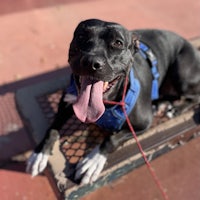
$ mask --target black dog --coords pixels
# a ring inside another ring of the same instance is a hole
[[[75,178],[79,180],[82,176],[82,183],[87,183],[95,181],[104,167],[108,153],[112,152],[120,145],[132,137],[125,121],[124,115],[120,106],[105,104],[106,100],[120,102],[124,91],[125,83],[125,78],[129,79],[128,87],[125,98],[126,111],[136,132],[141,133],[150,127],[153,118],[152,107],[152,101],[158,98],[163,99],[171,97],[178,99],[182,96],[189,96],[194,99],[198,98],[200,91],[200,56],[198,51],[186,40],[172,32],[159,30],[143,30],[129,31],[120,25],[116,23],[107,22],[95,19],[82,21],[75,30],[73,39],[70,46],[69,55],[69,61],[73,74],[70,87],[63,95],[60,102],[57,114],[53,123],[47,132],[44,139],[36,148],[34,152],[28,161],[27,171],[34,176],[43,171],[47,164],[48,158],[54,143],[59,137],[58,132],[66,121],[75,113],[78,118],[83,122],[90,123],[96,123],[101,127],[110,131],[110,136],[106,138],[102,144],[98,146],[84,159],[78,163],[76,170]]]

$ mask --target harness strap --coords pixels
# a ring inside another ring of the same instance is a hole
[[[151,99],[154,100],[158,99],[159,97],[159,80],[158,82],[159,77],[159,73],[157,67],[157,60],[154,54],[150,48],[145,44],[141,42],[140,43],[140,53],[144,58],[150,62],[151,66],[151,71],[153,78],[152,84],[152,88]]]
[[[97,120],[96,124],[105,129],[111,131],[119,131],[123,125],[126,120],[126,118],[122,109],[122,106],[118,104],[108,108],[107,107],[103,115]],[[131,111],[134,107],[140,92],[140,84],[138,80],[134,77],[134,73],[133,68],[131,68],[129,76],[130,86],[128,90],[123,103],[125,104],[125,110],[128,115],[129,115]]]

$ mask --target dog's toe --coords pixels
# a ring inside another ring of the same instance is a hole
[[[95,149],[82,160],[79,162],[76,168],[75,180],[76,179],[77,180],[82,178],[81,183],[82,184],[87,184],[96,181],[102,171],[107,159],[105,155],[101,154],[99,150],[99,146],[98,145]]]
[[[48,160],[49,156],[49,155],[42,153],[33,153],[30,157],[27,162],[26,172],[31,174],[33,178],[35,176],[36,176],[44,170],[47,165]]]

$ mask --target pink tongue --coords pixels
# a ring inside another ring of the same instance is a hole
[[[105,109],[103,102],[103,81],[100,81],[93,83],[92,82],[89,78],[85,77],[82,77],[80,94],[79,95],[76,102],[74,103],[73,108],[76,115],[79,120],[83,122],[87,122],[88,123],[97,121],[101,116],[104,113]]]

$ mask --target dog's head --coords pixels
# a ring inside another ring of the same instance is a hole
[[[76,82],[79,89],[79,96],[77,101],[74,105],[74,110],[80,120],[89,122],[96,121],[100,117],[104,110],[103,100],[103,96],[107,98],[112,95],[113,91],[117,88],[129,71],[129,69],[133,62],[133,57],[138,47],[138,41],[136,35],[126,29],[117,23],[107,22],[95,19],[91,19],[82,22],[78,25],[74,33],[74,36],[70,46],[69,55],[69,61],[73,74],[76,75]]]

